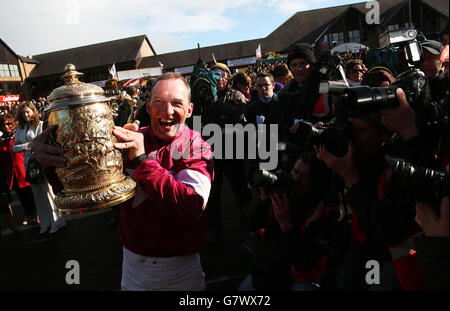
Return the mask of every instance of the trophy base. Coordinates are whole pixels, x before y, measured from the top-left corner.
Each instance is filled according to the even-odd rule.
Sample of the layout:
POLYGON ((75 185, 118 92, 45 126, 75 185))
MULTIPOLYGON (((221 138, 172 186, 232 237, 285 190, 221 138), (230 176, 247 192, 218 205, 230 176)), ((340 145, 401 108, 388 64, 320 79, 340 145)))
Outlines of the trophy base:
POLYGON ((125 177, 124 179, 106 187, 91 192, 77 193, 66 193, 63 191, 55 196, 55 201, 59 212, 65 214, 79 214, 106 208, 119 204, 132 198, 135 194, 136 182, 130 177, 125 177))

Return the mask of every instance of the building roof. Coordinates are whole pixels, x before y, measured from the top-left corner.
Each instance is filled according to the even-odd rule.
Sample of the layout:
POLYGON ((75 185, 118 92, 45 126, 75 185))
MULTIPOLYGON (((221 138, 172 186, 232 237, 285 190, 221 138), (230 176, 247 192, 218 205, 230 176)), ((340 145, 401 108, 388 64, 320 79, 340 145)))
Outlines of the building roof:
POLYGON ((38 64, 40 62, 35 59, 29 57, 25 57, 17 54, 18 58, 24 63, 34 64, 38 64))
MULTIPOLYGON (((3 45, 11 54, 14 58, 19 58, 18 55, 5 43, 0 37, 0 45, 3 45)), ((8 56, 9 59, 12 56, 8 56)))
MULTIPOLYGON (((264 47, 263 43, 264 39, 256 39, 252 40, 231 43, 200 48, 200 55, 205 62, 209 62, 213 61, 212 53, 218 62, 225 62, 229 60, 256 55, 256 50, 260 42, 264 47)), ((189 66, 195 64, 199 57, 198 49, 191 49, 182 51, 156 55, 142 58, 139 68, 158 67, 160 61, 164 66, 164 68, 171 68, 189 66)))
MULTIPOLYGON (((296 42, 308 42, 312 44, 322 37, 330 28, 339 23, 341 18, 351 10, 358 10, 363 17, 367 14, 366 2, 305 11, 296 13, 266 37, 264 38, 205 47, 200 48, 201 57, 207 62, 213 61, 212 54, 214 54, 216 60, 223 62, 234 59, 255 56, 257 46, 261 44, 262 52, 270 51, 287 52, 296 42)), ((194 65, 199 57, 197 48, 158 55, 157 56, 146 35, 134 37, 49 53, 36 55, 32 58, 40 63, 34 68, 30 75, 31 78, 52 75, 61 73, 67 63, 74 63, 78 70, 134 60, 144 40, 148 42, 155 55, 142 58, 137 64, 139 68, 159 67, 161 62, 166 69, 194 65)), ((379 0, 380 16, 381 24, 385 25, 398 12, 408 4, 408 0, 379 0)), ((441 0, 415 0, 427 5, 448 18, 448 2, 441 0)))
MULTIPOLYGON (((314 43, 325 34, 327 30, 340 21, 341 18, 350 10, 357 10, 364 17, 369 9, 366 8, 366 2, 359 3, 305 11, 296 13, 267 37, 270 41, 274 50, 288 52, 295 43, 302 42, 314 43), (302 29, 300 34, 298 29, 302 29)), ((380 22, 382 23, 387 18, 391 16, 405 5, 406 0, 379 0, 380 8, 380 22)))
MULTIPOLYGON (((340 18, 344 16, 350 10, 357 10, 364 17, 369 9, 365 7, 367 2, 362 2, 354 4, 337 6, 300 12, 296 13, 266 37, 258 39, 212 46, 201 48, 201 55, 206 62, 212 61, 211 53, 213 52, 217 61, 222 61, 245 57, 254 56, 256 48, 261 43, 262 51, 276 51, 284 53, 289 50, 295 44, 299 42, 307 42, 313 44, 325 34, 327 30, 340 21, 340 18)), ((159 66, 160 61, 166 69, 194 65, 198 57, 197 49, 187 50, 164 54, 157 55, 143 58, 138 68, 154 67, 159 66)), ((407 4, 409 0, 379 0, 380 8, 380 23, 385 23, 407 4)), ((445 1, 439 0, 418 0, 428 5, 437 11, 448 17, 448 6, 445 1)))
POLYGON ((141 35, 133 37, 95 44, 53 52, 32 56, 40 63, 30 72, 30 78, 41 77, 63 73, 65 66, 69 63, 74 64, 78 70, 108 65, 131 61, 135 60, 144 41, 147 41, 154 54, 155 52, 146 35, 141 35))

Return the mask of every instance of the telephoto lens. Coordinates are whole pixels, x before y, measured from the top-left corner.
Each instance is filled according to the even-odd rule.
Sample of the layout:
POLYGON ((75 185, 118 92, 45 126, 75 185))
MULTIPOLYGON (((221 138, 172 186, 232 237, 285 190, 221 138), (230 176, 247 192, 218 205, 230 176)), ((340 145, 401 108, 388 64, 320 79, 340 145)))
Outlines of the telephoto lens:
MULTIPOLYGON (((415 166, 402 159, 395 158, 387 156, 386 161, 390 167, 387 173, 385 187, 386 189, 384 198, 391 201, 406 198, 421 202, 427 202, 433 204, 438 207, 440 202, 443 197, 448 196, 448 172, 415 166)), ((436 211, 439 215, 439 207, 436 211)))
POLYGON ((268 194, 275 193, 289 193, 292 189, 293 182, 292 178, 289 174, 283 173, 273 173, 269 171, 265 170, 258 170, 253 173, 251 181, 252 186, 265 188, 265 192, 268 194))
POLYGON ((389 108, 395 108, 399 106, 396 95, 397 86, 379 87, 360 86, 347 89, 346 104, 347 115, 355 117, 362 114, 368 114, 379 111, 380 109, 389 108))
POLYGON ((350 122, 344 118, 336 118, 328 123, 317 127, 306 121, 301 121, 296 132, 295 143, 299 148, 306 150, 308 147, 316 145, 324 145, 328 151, 337 157, 342 157, 346 155, 348 151, 348 144, 351 139, 352 133, 352 127, 350 122))

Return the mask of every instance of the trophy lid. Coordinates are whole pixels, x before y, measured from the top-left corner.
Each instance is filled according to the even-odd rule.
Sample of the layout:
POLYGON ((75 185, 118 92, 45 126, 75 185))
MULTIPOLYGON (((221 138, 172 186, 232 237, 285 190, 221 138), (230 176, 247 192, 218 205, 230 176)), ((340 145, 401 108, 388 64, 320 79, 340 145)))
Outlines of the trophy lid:
POLYGON ((50 105, 44 110, 47 111, 67 107, 67 106, 89 104, 89 103, 109 101, 110 99, 105 96, 104 90, 100 87, 93 84, 85 83, 78 80, 78 77, 84 74, 76 71, 76 67, 72 64, 67 64, 65 67, 65 74, 60 77, 66 84, 53 90, 47 99, 50 105))

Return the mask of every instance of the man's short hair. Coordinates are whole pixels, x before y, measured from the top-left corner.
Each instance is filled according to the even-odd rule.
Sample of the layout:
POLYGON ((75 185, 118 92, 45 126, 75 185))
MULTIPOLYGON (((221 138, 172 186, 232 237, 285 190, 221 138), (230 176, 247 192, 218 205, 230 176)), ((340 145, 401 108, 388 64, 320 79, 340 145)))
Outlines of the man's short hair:
POLYGON ((191 101, 191 90, 190 86, 188 82, 181 74, 172 72, 168 72, 156 78, 152 85, 151 92, 152 96, 153 96, 155 88, 160 81, 174 79, 181 80, 184 84, 188 92, 188 98, 189 104, 191 101))
POLYGON ((259 72, 256 77, 256 79, 261 78, 263 78, 268 77, 270 81, 271 82, 273 83, 274 81, 274 79, 273 75, 267 72, 259 72))
POLYGON ((128 86, 123 90, 125 90, 127 94, 131 96, 138 95, 138 91, 136 87, 134 86, 128 86))

